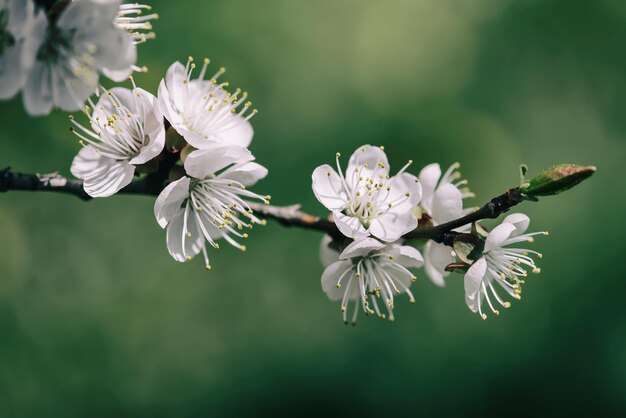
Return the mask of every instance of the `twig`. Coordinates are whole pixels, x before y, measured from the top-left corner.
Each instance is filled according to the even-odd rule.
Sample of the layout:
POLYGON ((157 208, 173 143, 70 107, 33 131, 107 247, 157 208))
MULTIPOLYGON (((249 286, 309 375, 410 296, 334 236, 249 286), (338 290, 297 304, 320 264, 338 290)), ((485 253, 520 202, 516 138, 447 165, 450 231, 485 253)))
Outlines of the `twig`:
MULTIPOLYGON (((503 194, 496 197, 475 212, 450 222, 435 226, 421 226, 405 235, 404 239, 412 239, 423 238, 450 245, 457 233, 453 230, 460 227, 483 219, 496 218, 514 206, 523 201, 517 188, 512 188, 503 194)), ((0 170, 0 192, 15 191, 46 191, 70 194, 86 201, 92 198, 84 192, 81 180, 67 178, 58 173, 40 174, 29 174, 11 171, 10 166, 0 170)), ((301 211, 298 204, 286 206, 275 206, 249 202, 249 207, 263 217, 275 220, 284 226, 295 227, 320 231, 330 235, 338 240, 344 238, 331 219, 322 218, 301 211)), ((164 187, 166 178, 161 171, 149 175, 126 186, 119 193, 157 196, 164 187)), ((172 161, 164 161, 165 165, 171 166, 172 161)))
POLYGON ((518 188, 512 188, 503 194, 494 198, 476 211, 458 219, 432 227, 426 228, 418 228, 406 234, 404 238, 408 239, 425 238, 448 245, 452 245, 452 241, 456 235, 453 230, 468 224, 484 219, 495 219, 515 206, 523 201, 518 188))

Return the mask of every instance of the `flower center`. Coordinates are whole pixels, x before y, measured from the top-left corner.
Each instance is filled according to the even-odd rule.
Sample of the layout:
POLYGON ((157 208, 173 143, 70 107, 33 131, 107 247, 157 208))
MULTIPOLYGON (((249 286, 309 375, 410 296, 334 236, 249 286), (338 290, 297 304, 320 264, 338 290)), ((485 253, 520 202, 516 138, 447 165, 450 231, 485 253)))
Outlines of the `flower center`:
MULTIPOLYGON (((144 129, 144 123, 139 116, 131 112, 119 99, 116 95, 105 89, 101 100, 108 100, 110 108, 102 106, 97 107, 91 102, 91 107, 95 110, 94 114, 89 115, 89 107, 84 110, 89 117, 91 129, 85 127, 70 116, 70 120, 77 129, 70 128, 80 139, 81 145, 89 144, 95 147, 98 152, 107 157, 116 160, 129 160, 138 155, 143 147, 148 144, 150 139, 144 129)), ((137 101, 135 90, 132 90, 132 99, 137 101)), ((134 107, 138 109, 139 105, 135 103, 134 107)))
POLYGON ((377 201, 360 195, 356 195, 350 200, 349 207, 345 211, 345 215, 353 217, 357 217, 363 226, 367 228, 370 226, 372 220, 378 216, 380 212, 377 201))
POLYGON ((246 197, 263 201, 269 205, 269 196, 261 196, 248 190, 240 182, 223 178, 215 174, 211 174, 203 179, 192 179, 190 186, 190 192, 187 207, 193 207, 193 213, 202 232, 211 245, 216 246, 214 239, 221 237, 240 250, 245 250, 245 246, 235 241, 230 235, 242 238, 247 238, 247 234, 241 232, 244 228, 251 229, 255 223, 264 224, 266 223, 257 218, 244 199, 246 197), (210 228, 216 228, 211 234, 210 228))
POLYGON ((63 55, 64 57, 71 48, 74 30, 64 30, 60 29, 55 25, 48 25, 47 32, 44 41, 39 48, 37 52, 37 59, 41 61, 45 61, 52 65, 56 64, 63 55))
POLYGON ((217 79, 226 72, 225 68, 221 68, 208 80, 204 79, 210 60, 206 58, 203 61, 203 66, 197 79, 191 80, 191 76, 196 66, 190 56, 186 66, 186 77, 184 81, 186 92, 185 101, 177 106, 177 111, 185 127, 191 132, 208 139, 216 139, 221 134, 236 127, 253 117, 257 112, 256 108, 249 112, 248 111, 252 104, 247 98, 248 94, 237 88, 232 94, 224 89, 229 86, 228 82, 218 83, 217 79))
MULTIPOLYGON (((343 191, 346 197, 346 207, 343 212, 346 216, 356 217, 365 228, 369 227, 374 219, 384 215, 393 207, 406 201, 410 196, 410 191, 403 194, 392 194, 392 180, 389 176, 385 164, 379 161, 372 167, 365 163, 356 166, 344 176, 339 161, 340 153, 336 153, 336 164, 343 191)), ((409 161, 395 176, 401 176, 413 161, 409 161)))

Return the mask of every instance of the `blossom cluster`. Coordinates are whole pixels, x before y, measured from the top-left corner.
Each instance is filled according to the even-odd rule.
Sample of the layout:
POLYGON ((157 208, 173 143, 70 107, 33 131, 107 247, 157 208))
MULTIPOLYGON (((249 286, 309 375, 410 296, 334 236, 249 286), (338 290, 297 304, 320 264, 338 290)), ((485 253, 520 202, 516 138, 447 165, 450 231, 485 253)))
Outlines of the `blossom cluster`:
POLYGON ((218 248, 221 239, 241 250, 247 248, 241 242, 255 223, 265 223, 253 213, 248 203, 252 199, 269 204, 269 197, 251 192, 248 188, 267 175, 267 169, 256 162, 249 148, 254 133, 249 121, 255 113, 245 91, 228 89, 229 83, 218 81, 225 71, 223 67, 209 75, 209 60, 205 59, 198 70, 191 57, 184 65, 179 62, 172 63, 160 84, 156 96, 136 85, 131 73, 146 70, 136 66, 137 54, 136 45, 154 38, 151 22, 159 17, 146 5, 135 3, 122 4, 121 0, 84 0, 62 1, 44 7, 32 0, 0 0, 0 100, 12 97, 21 90, 26 111, 31 115, 46 115, 54 108, 70 111, 82 110, 88 122, 83 123, 70 115, 71 128, 83 147, 70 165, 72 174, 82 180, 85 193, 94 198, 113 196, 139 177, 151 176, 157 191, 167 184, 156 200, 154 214, 159 225, 166 230, 168 251, 174 259, 182 262, 202 253, 207 269, 211 268, 207 247, 218 248), (116 82, 130 78, 133 88, 117 87, 108 89, 99 84, 100 74, 116 82))
MULTIPOLYGON (((481 227, 484 236, 476 237, 479 257, 472 261, 456 253, 454 248, 432 240, 426 242, 421 252, 406 242, 404 236, 418 227, 418 223, 433 227, 458 219, 475 209, 463 207, 463 199, 474 196, 467 187, 467 180, 461 180, 458 163, 453 164, 443 174, 439 164, 435 163, 425 166, 416 177, 406 171, 413 161, 408 162, 394 175, 390 174, 388 160, 383 147, 363 145, 353 153, 344 172, 340 164, 340 154, 336 153, 336 169, 326 164, 316 168, 312 175, 312 188, 317 199, 331 212, 334 223, 345 239, 339 240, 327 236, 323 239, 320 252, 325 269, 322 276, 322 289, 331 300, 340 300, 344 323, 355 322, 359 311, 394 321, 394 297, 406 292, 411 303, 416 301, 409 289, 417 277, 410 269, 424 267, 426 274, 435 285, 442 287, 453 266, 465 272, 465 297, 468 308, 486 318, 481 305, 485 300, 493 314, 499 314, 496 304, 508 308, 511 304, 502 299, 495 287, 500 287, 513 298, 519 299, 527 271, 524 266, 536 273, 540 271, 529 254, 542 255, 530 250, 507 247, 512 244, 532 240, 533 234, 525 234, 530 219, 524 214, 512 214, 490 232, 481 227), (352 314, 347 313, 350 302, 353 306, 352 314)), ((470 232, 470 224, 453 230, 458 234, 470 232)))
POLYGON ((80 110, 89 96, 96 91, 101 73, 116 83, 126 79, 135 71, 145 71, 144 67, 136 67, 137 56, 136 45, 154 37, 151 21, 157 19, 159 15, 150 12, 150 6, 139 4, 121 4, 121 0, 77 0, 56 2, 53 7, 45 8, 38 5, 32 0, 0 0, 0 93, 0 99, 8 99, 14 96, 21 90, 25 109, 32 116, 49 114, 54 107, 70 112, 80 110))
POLYGON ((167 246, 170 254, 176 261, 185 262, 202 252, 207 269, 211 268, 207 251, 207 243, 217 250, 220 238, 241 250, 247 248, 240 243, 254 223, 265 223, 253 213, 247 202, 251 199, 269 203, 269 196, 262 196, 246 189, 267 175, 267 169, 254 161, 254 157, 248 148, 252 140, 253 132, 249 120, 257 111, 249 111, 250 105, 245 94, 238 90, 232 93, 226 89, 228 83, 216 81, 225 70, 220 69, 206 80, 209 60, 205 59, 197 79, 192 77, 196 66, 191 56, 185 65, 176 62, 170 66, 159 87, 157 96, 136 86, 133 79, 133 89, 116 87, 109 90, 102 88, 99 100, 84 107, 89 124, 83 125, 71 116, 72 129, 83 146, 71 165, 72 174, 83 181, 84 191, 92 197, 106 197, 115 194, 131 183, 140 173, 153 171, 168 160, 175 161, 169 168, 169 184, 162 190, 155 203, 154 214, 159 225, 167 230, 167 246))
MULTIPOLYGON (((70 116, 71 128, 82 146, 71 165, 72 174, 83 181, 84 193, 95 198, 108 197, 140 183, 159 194, 154 205, 155 220, 166 232, 167 250, 176 261, 185 262, 202 253, 207 270, 211 268, 208 249, 218 249, 220 239, 244 252, 243 241, 254 224, 265 224, 252 210, 254 200, 269 204, 270 197, 247 189, 269 174, 249 150, 254 133, 250 120, 256 113, 245 91, 233 89, 223 80, 224 67, 209 73, 209 59, 204 59, 199 68, 192 58, 170 65, 155 94, 136 86, 132 73, 145 71, 145 67, 138 67, 136 45, 154 38, 151 22, 159 17, 146 5, 115 0, 63 0, 52 2, 33 0, 0 0, 0 99, 9 99, 21 91, 25 109, 31 115, 46 115, 55 109, 84 112, 86 123, 70 116), (99 84, 102 75, 117 83, 130 78, 132 88, 120 87, 106 88, 99 84)), ((488 311, 498 316, 500 307, 509 308, 508 297, 519 300, 527 272, 540 272, 533 258, 541 258, 541 253, 516 246, 546 232, 526 233, 530 220, 525 214, 511 214, 489 232, 478 223, 462 222, 475 208, 463 208, 464 199, 473 197, 455 162, 444 172, 438 163, 426 165, 416 176, 408 172, 412 161, 393 174, 383 147, 363 145, 352 154, 344 171, 337 152, 334 166, 323 164, 312 173, 312 188, 317 199, 330 211, 337 233, 323 237, 320 253, 325 268, 321 279, 322 289, 331 300, 339 301, 345 323, 355 322, 359 312, 393 320, 397 295, 406 294, 410 302, 416 302, 410 288, 417 277, 414 270, 423 267, 433 284, 442 287, 449 272, 463 272, 466 306, 485 320, 488 311), (413 230, 441 227, 446 230, 448 239, 429 237, 419 251, 409 239, 413 230)), ((524 178, 517 191, 529 201, 566 190, 596 172, 593 166, 560 165, 548 169, 529 181, 524 178)))

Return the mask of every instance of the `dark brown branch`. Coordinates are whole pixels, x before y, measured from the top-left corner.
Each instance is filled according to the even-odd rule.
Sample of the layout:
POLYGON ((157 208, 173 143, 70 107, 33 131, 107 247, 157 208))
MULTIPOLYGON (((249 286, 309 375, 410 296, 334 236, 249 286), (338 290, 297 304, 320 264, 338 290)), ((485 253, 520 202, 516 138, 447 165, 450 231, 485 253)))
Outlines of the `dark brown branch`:
POLYGON ((344 237, 337 228, 332 220, 315 216, 304 212, 300 210, 301 205, 297 204, 286 206, 278 206, 266 205, 254 202, 247 202, 249 207, 263 218, 267 218, 275 220, 284 226, 316 230, 324 232, 336 239, 343 239, 344 237))
MULTIPOLYGON (((456 220, 436 226, 421 226, 405 235, 404 238, 411 239, 423 238, 450 245, 456 234, 453 230, 481 219, 496 218, 523 200, 517 188, 512 188, 503 194, 496 197, 476 211, 456 220)), ((58 173, 40 174, 28 174, 11 171, 10 167, 0 170, 0 192, 4 192, 16 190, 29 191, 47 191, 64 193, 73 195, 83 200, 89 200, 92 198, 83 191, 82 180, 68 179, 58 173)), ((324 232, 339 240, 345 239, 332 220, 318 217, 304 212, 300 210, 300 205, 280 206, 265 205, 249 201, 250 208, 262 217, 275 220, 284 226, 304 228, 324 232)), ((164 187, 166 178, 161 172, 169 172, 169 167, 166 170, 151 174, 133 182, 118 193, 157 196, 164 187)), ((175 159, 163 161, 161 164, 171 167, 175 159)))
POLYGON ((11 171, 10 167, 0 170, 0 192, 4 192, 12 190, 31 191, 45 191, 65 193, 74 195, 83 200, 89 200, 92 198, 84 192, 82 181, 74 179, 68 179, 58 173, 38 174, 29 174, 11 171))
POLYGON ((430 239, 448 245, 452 245, 452 241, 456 234, 453 230, 458 228, 483 219, 493 219, 498 218, 501 214, 506 212, 516 205, 522 202, 523 200, 517 188, 512 188, 503 194, 494 198, 489 202, 476 211, 458 219, 432 227, 422 228, 419 227, 405 235, 405 239, 423 238, 430 239))

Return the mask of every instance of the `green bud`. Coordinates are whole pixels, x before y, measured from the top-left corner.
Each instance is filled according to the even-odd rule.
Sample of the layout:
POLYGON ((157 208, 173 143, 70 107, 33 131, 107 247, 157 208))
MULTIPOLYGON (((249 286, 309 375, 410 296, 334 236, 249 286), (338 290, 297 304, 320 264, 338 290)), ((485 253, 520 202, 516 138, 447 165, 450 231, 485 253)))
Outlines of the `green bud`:
POLYGON ((458 258, 466 264, 471 264, 481 256, 484 248, 484 240, 478 236, 473 234, 459 234, 454 239, 453 244, 453 248, 458 258))
POLYGON ((596 166, 581 166, 573 164, 561 164, 549 168, 543 171, 531 179, 519 189, 521 193, 532 199, 537 196, 548 196, 558 194, 573 187, 582 181, 591 176, 596 172, 596 166))
POLYGON ((187 144, 183 137, 171 126, 166 130, 165 146, 168 152, 177 152, 184 148, 187 144))

